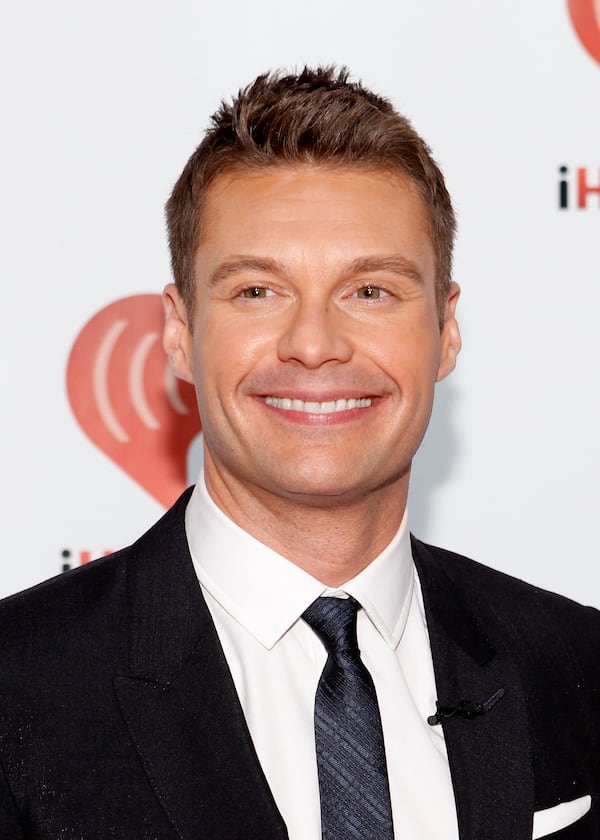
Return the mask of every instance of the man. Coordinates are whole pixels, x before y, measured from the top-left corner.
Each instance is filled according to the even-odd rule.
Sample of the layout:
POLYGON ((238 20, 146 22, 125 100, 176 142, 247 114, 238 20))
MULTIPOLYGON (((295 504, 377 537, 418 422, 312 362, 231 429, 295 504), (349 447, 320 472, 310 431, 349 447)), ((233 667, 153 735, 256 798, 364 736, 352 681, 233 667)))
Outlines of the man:
POLYGON ((132 547, 3 602, 0 611, 0 837, 15 838, 326 838, 516 840, 550 835, 566 839, 600 838, 600 621, 597 613, 409 537, 406 510, 410 465, 429 421, 435 383, 451 372, 461 345, 455 310, 460 289, 450 280, 454 216, 443 178, 423 141, 387 101, 329 69, 306 70, 297 76, 263 75, 221 109, 175 186, 167 207, 175 283, 165 288, 165 347, 177 375, 195 383, 204 435, 204 474, 155 527, 132 547))

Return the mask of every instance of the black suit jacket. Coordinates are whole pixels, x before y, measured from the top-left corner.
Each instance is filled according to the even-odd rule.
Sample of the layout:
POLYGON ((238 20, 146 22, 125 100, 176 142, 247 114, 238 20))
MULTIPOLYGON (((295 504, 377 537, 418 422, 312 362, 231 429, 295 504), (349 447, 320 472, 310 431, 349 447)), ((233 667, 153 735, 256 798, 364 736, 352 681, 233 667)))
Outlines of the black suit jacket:
MULTIPOLYGON (((287 833, 259 764, 224 656, 193 570, 184 531, 185 494, 160 522, 131 547, 0 602, 0 838, 60 840, 206 840, 285 840, 287 833)), ((589 814, 570 828, 552 835, 556 840, 597 840, 600 836, 600 618, 596 611, 541 591, 455 555, 414 541, 413 551, 423 590, 439 697, 442 706, 455 706, 462 700, 483 702, 503 689, 502 698, 486 713, 470 719, 456 715, 443 720, 457 807, 461 840, 530 840, 533 811, 589 794, 595 797, 589 814)))

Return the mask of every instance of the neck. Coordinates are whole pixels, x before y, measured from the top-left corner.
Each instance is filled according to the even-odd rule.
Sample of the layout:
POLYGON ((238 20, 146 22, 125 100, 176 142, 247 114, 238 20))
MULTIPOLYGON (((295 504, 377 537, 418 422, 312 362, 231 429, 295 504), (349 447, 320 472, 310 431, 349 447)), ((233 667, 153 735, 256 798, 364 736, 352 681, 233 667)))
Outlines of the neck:
POLYGON ((383 551, 398 530, 406 507, 409 473, 405 474, 392 484, 371 491, 357 498, 327 503, 320 499, 290 499, 270 493, 261 488, 250 487, 229 481, 205 464, 205 477, 207 489, 212 499, 230 519, 252 536, 296 565, 327 586, 337 587, 355 576, 383 551))

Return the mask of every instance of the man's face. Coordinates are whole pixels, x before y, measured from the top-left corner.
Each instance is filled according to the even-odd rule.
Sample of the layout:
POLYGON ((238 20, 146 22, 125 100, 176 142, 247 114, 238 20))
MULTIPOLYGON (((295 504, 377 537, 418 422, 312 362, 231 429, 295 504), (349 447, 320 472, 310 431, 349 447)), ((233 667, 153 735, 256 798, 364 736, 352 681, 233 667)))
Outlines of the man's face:
POLYGON ((331 505, 354 502, 377 490, 407 483, 411 460, 423 437, 431 412, 434 383, 452 370, 460 342, 454 311, 459 289, 453 285, 441 331, 435 294, 435 255, 421 198, 406 178, 383 171, 305 167, 226 172, 210 185, 203 214, 203 231, 195 259, 196 302, 191 325, 187 323, 184 306, 174 286, 167 287, 165 345, 178 375, 195 383, 205 442, 205 468, 208 486, 217 482, 229 490, 272 495, 305 504, 331 505))

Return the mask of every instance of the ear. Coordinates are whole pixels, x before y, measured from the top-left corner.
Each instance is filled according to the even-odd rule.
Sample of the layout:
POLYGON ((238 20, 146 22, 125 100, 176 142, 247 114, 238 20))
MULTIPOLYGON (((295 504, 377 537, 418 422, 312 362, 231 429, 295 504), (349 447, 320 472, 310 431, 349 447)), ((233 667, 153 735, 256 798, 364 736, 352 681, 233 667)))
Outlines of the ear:
POLYGON ((457 356, 460 351, 462 345, 459 327, 455 315, 456 308, 460 294, 460 288, 457 283, 451 282, 449 292, 444 311, 444 317, 441 328, 441 336, 440 357, 436 379, 439 382, 447 376, 454 370, 457 356))
POLYGON ((163 334, 163 347, 170 361, 173 371, 177 377, 193 384, 193 370, 192 337, 188 322, 188 318, 185 304, 179 292, 174 284, 169 284, 165 287, 162 298, 165 315, 165 322, 163 334))

